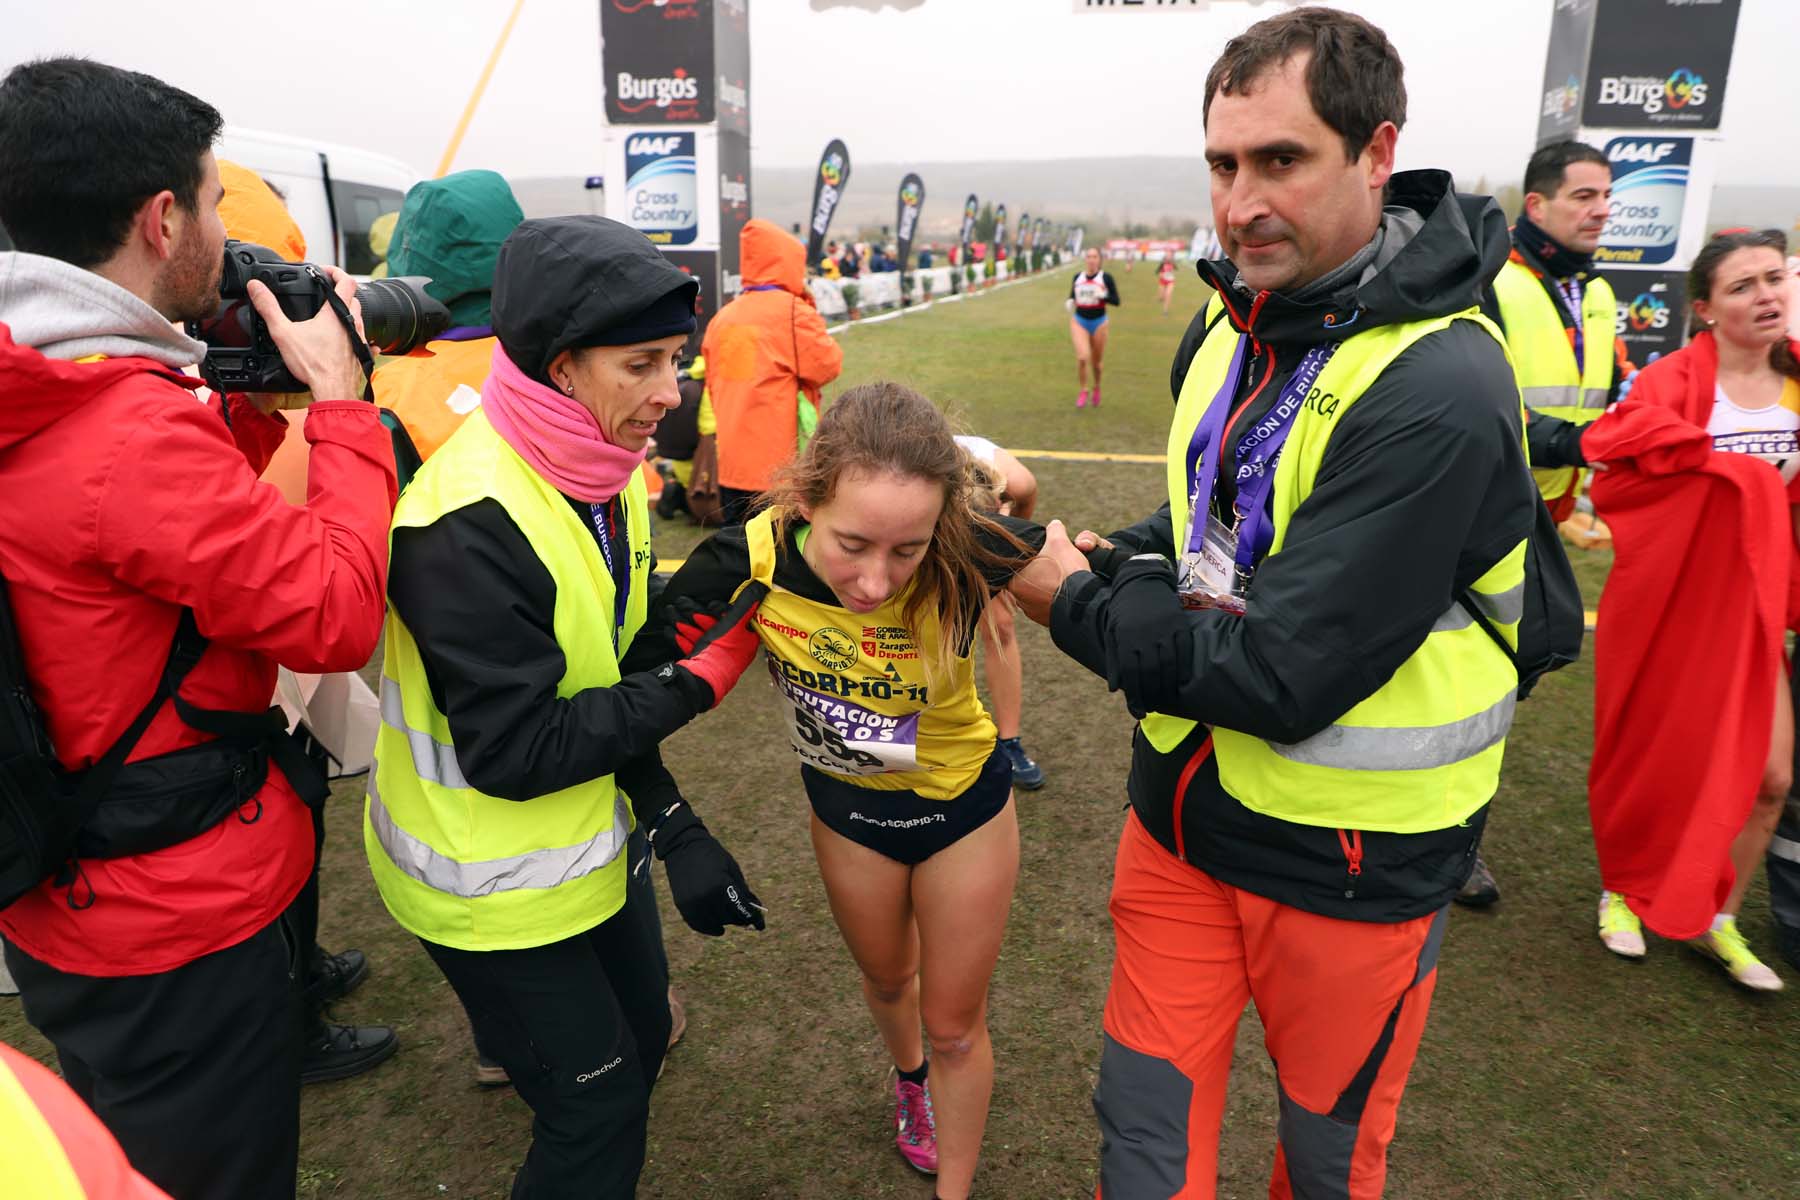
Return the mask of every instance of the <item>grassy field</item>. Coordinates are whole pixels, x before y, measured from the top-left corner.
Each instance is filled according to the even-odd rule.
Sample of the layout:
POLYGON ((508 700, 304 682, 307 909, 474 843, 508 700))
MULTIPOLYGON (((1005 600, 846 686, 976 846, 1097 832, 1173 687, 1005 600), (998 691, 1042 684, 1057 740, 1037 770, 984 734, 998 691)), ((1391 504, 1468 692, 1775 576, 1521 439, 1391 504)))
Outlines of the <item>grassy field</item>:
MULTIPOLYGON (((1800 1192, 1800 1002, 1748 997, 1685 948, 1657 941, 1640 965, 1607 955, 1593 934, 1596 876, 1584 800, 1593 677, 1586 662, 1546 681, 1519 714, 1485 850, 1506 894, 1491 913, 1454 912, 1431 1016, 1392 1147, 1388 1195, 1409 1200, 1647 1200, 1792 1196, 1800 1192)), ((800 779, 762 687, 748 685, 666 745, 668 762, 771 910, 766 933, 692 936, 664 900, 668 948, 691 1022, 656 1094, 641 1196, 682 1199, 929 1197, 930 1184, 904 1167, 892 1149, 885 1059, 812 865, 800 779)), ((990 1006, 999 1072, 977 1196, 1029 1200, 1091 1196, 1098 1140, 1090 1108, 1111 945, 1105 902, 1123 802, 1131 718, 1097 681, 1057 654, 1041 630, 1021 624, 1027 683, 1026 743, 1050 776, 1043 791, 1019 795, 1024 865, 990 1006)), ((466 1024, 447 986, 416 943, 389 920, 370 882, 361 847, 359 784, 339 785, 327 850, 323 941, 368 952, 374 972, 338 1018, 397 1023, 403 1052, 371 1076, 306 1090, 300 1192, 303 1197, 503 1197, 528 1141, 529 1112, 510 1091, 478 1092, 466 1024)), ((1118 275, 1126 304, 1113 320, 1103 409, 1076 412, 1061 277, 1024 283, 844 334, 844 385, 882 377, 904 380, 951 407, 968 427, 1009 447, 1160 452, 1169 414, 1168 359, 1202 290, 1184 276, 1174 317, 1160 316, 1149 269, 1118 275)), ((1222 1197, 1265 1196, 1273 1144, 1275 1089, 1254 1013, 1245 1014, 1222 1144, 1222 1197)), ((1040 476, 1042 514, 1105 530, 1149 512, 1162 498, 1159 466, 1026 460, 1040 476)), ((1743 920, 1753 945, 1770 954, 1766 887, 1758 879, 1743 920)), ((38 1053, 48 1052, 10 1001, 0 1004, 0 1037, 38 1053)), ((695 541, 691 526, 659 529, 658 553, 679 558, 695 541)), ((1605 575, 1605 556, 1581 556, 1591 604, 1605 575)))

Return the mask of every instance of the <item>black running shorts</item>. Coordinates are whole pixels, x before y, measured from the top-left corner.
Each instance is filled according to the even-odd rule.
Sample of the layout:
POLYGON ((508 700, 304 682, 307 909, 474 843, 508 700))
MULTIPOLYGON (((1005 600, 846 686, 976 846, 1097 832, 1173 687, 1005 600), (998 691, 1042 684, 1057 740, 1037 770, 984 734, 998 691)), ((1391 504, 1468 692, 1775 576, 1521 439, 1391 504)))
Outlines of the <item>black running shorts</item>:
POLYGON ((878 790, 861 787, 805 765, 800 769, 813 812, 826 827, 846 838, 905 865, 915 866, 987 823, 1004 808, 1011 794, 1012 769, 1009 757, 997 744, 976 779, 959 795, 947 801, 925 798, 910 790, 878 790))

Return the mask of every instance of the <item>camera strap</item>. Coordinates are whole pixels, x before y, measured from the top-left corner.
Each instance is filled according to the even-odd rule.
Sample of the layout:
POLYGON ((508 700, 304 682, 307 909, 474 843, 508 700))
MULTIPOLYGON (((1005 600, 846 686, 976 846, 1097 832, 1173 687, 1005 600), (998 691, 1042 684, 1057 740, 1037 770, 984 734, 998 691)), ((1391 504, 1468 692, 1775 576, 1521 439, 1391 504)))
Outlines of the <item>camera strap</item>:
POLYGON ((327 303, 344 327, 364 373, 366 384, 364 398, 373 401, 372 377, 375 369, 374 357, 367 343, 358 333, 355 322, 346 304, 337 293, 331 280, 316 267, 309 264, 306 269, 322 287, 327 303))

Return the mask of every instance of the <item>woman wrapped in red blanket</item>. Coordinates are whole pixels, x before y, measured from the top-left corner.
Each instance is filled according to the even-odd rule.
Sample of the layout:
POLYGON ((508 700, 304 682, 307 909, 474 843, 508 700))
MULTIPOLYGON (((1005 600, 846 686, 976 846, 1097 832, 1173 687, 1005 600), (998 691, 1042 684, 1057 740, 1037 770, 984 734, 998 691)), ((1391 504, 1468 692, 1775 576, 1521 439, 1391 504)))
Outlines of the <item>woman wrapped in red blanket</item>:
POLYGON ((1589 428, 1581 442, 1588 461, 1607 464, 1592 489, 1593 502, 1612 530, 1618 555, 1603 596, 1595 642, 1597 690, 1589 801, 1602 880, 1599 935, 1610 950, 1632 959, 1645 954, 1642 925, 1712 956, 1743 987, 1779 990, 1783 981, 1751 952, 1735 922, 1747 885, 1768 845, 1792 779, 1794 715, 1786 673, 1783 630, 1800 626, 1800 553, 1795 516, 1800 499, 1800 344, 1788 340, 1784 235, 1746 232, 1718 234, 1697 256, 1688 280, 1694 314, 1704 327, 1688 346, 1643 370, 1624 402, 1589 428))

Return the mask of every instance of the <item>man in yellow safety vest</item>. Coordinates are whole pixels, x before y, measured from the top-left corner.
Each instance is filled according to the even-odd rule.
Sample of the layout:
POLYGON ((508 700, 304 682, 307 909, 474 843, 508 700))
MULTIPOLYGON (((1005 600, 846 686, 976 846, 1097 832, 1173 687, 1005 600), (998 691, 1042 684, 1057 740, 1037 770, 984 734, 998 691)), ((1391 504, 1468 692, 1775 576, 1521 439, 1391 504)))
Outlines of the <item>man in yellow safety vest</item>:
MULTIPOLYGON (((1616 331, 1616 298, 1608 282, 1593 269, 1592 258, 1604 232, 1612 197, 1610 164, 1600 149, 1573 140, 1542 145, 1529 159, 1524 178, 1525 205, 1512 230, 1513 249, 1481 309, 1503 332, 1526 406, 1530 456, 1541 495, 1559 524, 1573 513, 1585 464, 1579 437, 1613 400, 1632 369, 1616 331)), ((1469 879, 1455 899, 1468 907, 1485 907, 1499 901, 1499 886, 1479 855, 1469 879)))
POLYGON ((1175 361, 1166 508, 1106 543, 1051 523, 1045 553, 1064 577, 1048 615, 1057 645, 1100 674, 1140 716, 1111 900, 1116 950, 1095 1106, 1102 1132, 1102 1196, 1214 1196, 1218 1133, 1238 1019, 1253 999, 1277 1070, 1280 1116, 1271 1196, 1379 1197, 1401 1092, 1426 1021, 1450 901, 1471 868, 1499 773, 1518 683, 1512 656, 1523 606, 1525 546, 1537 502, 1526 463, 1520 399, 1501 338, 1476 305, 1508 251, 1503 215, 1489 198, 1457 196, 1444 171, 1393 172, 1406 98, 1399 56, 1379 28, 1340 10, 1306 6, 1262 21, 1228 43, 1205 83, 1205 141, 1215 221, 1228 257, 1199 268, 1218 294, 1191 326, 1175 361))

